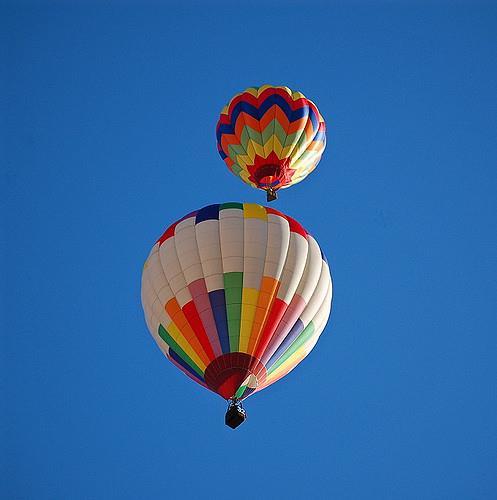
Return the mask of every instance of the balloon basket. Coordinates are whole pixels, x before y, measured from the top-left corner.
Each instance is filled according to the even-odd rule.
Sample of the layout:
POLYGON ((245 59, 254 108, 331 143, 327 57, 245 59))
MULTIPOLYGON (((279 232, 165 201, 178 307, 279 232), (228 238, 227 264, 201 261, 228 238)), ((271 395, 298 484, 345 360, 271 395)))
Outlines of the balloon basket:
POLYGON ((271 202, 277 199, 277 192, 273 188, 269 188, 266 190, 267 198, 267 202, 271 202))
POLYGON ((238 401, 230 400, 229 404, 228 409, 225 416, 225 424, 231 428, 235 429, 245 421, 247 417, 246 412, 243 408, 241 402, 238 401))

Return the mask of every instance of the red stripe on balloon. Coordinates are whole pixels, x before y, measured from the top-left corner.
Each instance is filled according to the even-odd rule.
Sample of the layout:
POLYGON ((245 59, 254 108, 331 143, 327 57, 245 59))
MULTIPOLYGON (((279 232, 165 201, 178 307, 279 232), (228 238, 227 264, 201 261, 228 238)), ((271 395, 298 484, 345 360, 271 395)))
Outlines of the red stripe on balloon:
POLYGON ((276 297, 273 302, 271 309, 265 323, 262 333, 260 337, 254 353, 255 358, 260 360, 280 322, 288 306, 283 300, 276 297))
POLYGON ((165 241, 174 236, 176 226, 181 222, 191 217, 192 217, 196 216, 197 212, 198 211, 194 211, 190 213, 189 213, 169 226, 166 230, 157 241, 160 247, 165 241))
POLYGON ((290 231, 299 234, 305 238, 306 238, 309 233, 306 230, 299 222, 283 213, 277 210, 270 207, 265 207, 268 214, 272 214, 280 216, 288 221, 290 227, 290 231))
POLYGON ((189 301, 182 309, 187 320, 199 341, 210 361, 216 357, 209 339, 203 325, 195 305, 194 301, 189 301))

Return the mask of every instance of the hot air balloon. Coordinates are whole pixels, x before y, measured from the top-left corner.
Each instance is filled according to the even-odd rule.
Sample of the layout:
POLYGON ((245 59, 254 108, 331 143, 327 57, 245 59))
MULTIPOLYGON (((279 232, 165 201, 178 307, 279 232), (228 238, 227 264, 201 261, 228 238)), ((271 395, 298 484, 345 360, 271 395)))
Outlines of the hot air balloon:
POLYGON ((316 240, 295 220, 276 210, 255 204, 234 202, 207 206, 191 213, 171 225, 155 243, 145 263, 142 276, 142 303, 148 327, 157 344, 168 359, 194 381, 220 395, 230 403, 225 422, 234 428, 246 418, 240 402, 251 394, 272 384, 295 368, 313 348, 325 326, 331 310, 332 282, 328 264, 316 240))
POLYGON ((267 202, 276 199, 277 190, 291 186, 301 181, 316 168, 326 145, 325 122, 316 105, 301 93, 282 86, 264 85, 260 87, 252 87, 237 95, 222 109, 216 130, 218 151, 231 172, 250 186, 267 191, 267 202))

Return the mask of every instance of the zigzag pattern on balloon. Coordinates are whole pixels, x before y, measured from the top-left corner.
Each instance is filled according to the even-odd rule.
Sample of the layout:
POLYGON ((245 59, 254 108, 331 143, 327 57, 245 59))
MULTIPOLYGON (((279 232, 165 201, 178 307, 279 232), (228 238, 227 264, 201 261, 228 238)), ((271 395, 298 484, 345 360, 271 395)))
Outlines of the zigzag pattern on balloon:
POLYGON ((284 188, 299 182, 314 170, 320 159, 326 144, 325 123, 316 105, 301 93, 293 91, 286 87, 279 87, 265 85, 261 87, 252 87, 235 96, 222 111, 216 129, 218 150, 231 172, 253 187, 263 189, 271 188, 275 189, 284 188))

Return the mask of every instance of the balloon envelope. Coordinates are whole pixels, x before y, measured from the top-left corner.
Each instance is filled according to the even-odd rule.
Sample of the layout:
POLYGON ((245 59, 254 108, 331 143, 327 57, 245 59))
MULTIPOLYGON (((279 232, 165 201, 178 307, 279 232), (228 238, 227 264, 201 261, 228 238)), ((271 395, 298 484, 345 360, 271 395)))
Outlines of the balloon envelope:
POLYGON ((314 170, 320 159, 326 145, 325 123, 316 105, 302 94, 285 87, 266 85, 260 87, 249 88, 234 97, 222 111, 216 129, 218 150, 230 171, 252 187, 265 190, 285 188, 301 181, 314 170))
POLYGON ((144 266, 142 278, 142 302, 148 328, 162 351, 176 366, 198 383, 226 398, 243 399, 253 392, 268 386, 292 370, 313 348, 325 326, 331 309, 332 285, 330 270, 317 242, 297 221, 273 209, 250 203, 225 203, 205 207, 189 214, 170 226, 153 246, 144 266))

